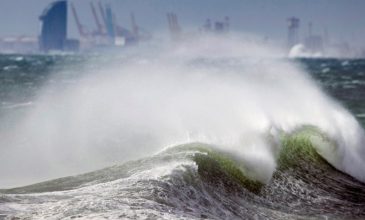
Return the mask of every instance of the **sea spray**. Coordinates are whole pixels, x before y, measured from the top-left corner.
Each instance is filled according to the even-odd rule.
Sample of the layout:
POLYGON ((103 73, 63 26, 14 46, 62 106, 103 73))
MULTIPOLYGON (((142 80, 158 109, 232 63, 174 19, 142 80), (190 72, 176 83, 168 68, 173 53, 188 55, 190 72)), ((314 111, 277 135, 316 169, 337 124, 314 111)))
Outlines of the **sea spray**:
MULTIPOLYGON (((33 107, 27 110, 24 118, 1 140, 2 150, 8 152, 0 157, 5 165, 14 167, 11 174, 2 166, 0 174, 7 178, 24 175, 29 169, 36 170, 33 181, 78 173, 153 154, 165 147, 179 143, 198 142, 215 145, 228 152, 238 155, 250 170, 250 175, 262 182, 267 183, 275 171, 278 152, 280 148, 280 133, 289 133, 301 126, 308 125, 317 127, 336 143, 337 147, 334 153, 326 153, 327 149, 321 149, 322 154, 333 166, 352 175, 360 180, 364 181, 364 137, 362 129, 350 113, 320 90, 318 85, 298 66, 282 58, 282 54, 278 51, 240 37, 225 38, 215 37, 207 37, 195 40, 188 40, 176 48, 156 47, 152 50, 145 51, 141 48, 139 53, 117 55, 107 59, 103 57, 79 68, 80 76, 73 76, 72 81, 63 84, 51 83, 47 84, 41 89, 33 107)), ((61 72, 56 72, 49 82, 53 82, 61 72)))

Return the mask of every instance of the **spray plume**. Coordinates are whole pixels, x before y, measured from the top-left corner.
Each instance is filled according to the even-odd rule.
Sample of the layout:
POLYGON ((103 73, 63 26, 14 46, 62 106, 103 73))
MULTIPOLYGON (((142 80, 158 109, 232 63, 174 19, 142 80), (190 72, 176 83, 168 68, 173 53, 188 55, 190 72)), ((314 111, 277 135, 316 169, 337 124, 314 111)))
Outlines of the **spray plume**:
POLYGON ((277 153, 280 149, 280 132, 289 133, 304 125, 316 126, 336 142, 337 149, 319 149, 320 153, 337 168, 365 182, 364 161, 364 134, 362 129, 350 113, 322 92, 309 76, 296 65, 282 58, 283 53, 273 48, 262 46, 253 40, 240 37, 223 38, 210 36, 188 40, 173 48, 152 46, 146 51, 104 57, 100 56, 100 60, 87 64, 80 70, 80 76, 67 84, 47 85, 41 90, 33 108, 28 111, 22 121, 1 140, 2 150, 0 157, 3 165, 0 169, 0 176, 8 178, 23 176, 20 184, 88 171, 156 153, 167 146, 190 142, 202 142, 216 145, 239 156, 252 171, 257 179, 263 182, 269 181, 275 169, 277 153))

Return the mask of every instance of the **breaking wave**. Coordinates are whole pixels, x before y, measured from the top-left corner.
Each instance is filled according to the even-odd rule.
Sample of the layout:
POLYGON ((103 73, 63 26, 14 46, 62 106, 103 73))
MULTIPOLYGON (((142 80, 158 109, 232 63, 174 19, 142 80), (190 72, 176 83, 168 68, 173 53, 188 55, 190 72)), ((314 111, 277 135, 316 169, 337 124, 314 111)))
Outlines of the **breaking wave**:
MULTIPOLYGON (((338 171, 318 154, 316 148, 317 141, 313 141, 313 137, 318 138, 325 143, 329 141, 319 130, 312 128, 302 128, 292 134, 282 136, 282 150, 278 156, 278 166, 270 182, 265 184, 253 179, 243 160, 237 160, 236 156, 221 150, 216 146, 200 143, 193 143, 180 145, 168 148, 154 156, 138 160, 77 176, 58 179, 24 187, 11 189, 3 191, 2 201, 11 204, 26 200, 14 207, 22 212, 14 216, 22 218, 30 217, 37 218, 77 218, 81 219, 116 218, 169 218, 197 219, 201 218, 218 219, 247 218, 295 219, 321 218, 325 213, 327 217, 346 218, 365 216, 365 212, 363 208, 365 191, 364 184, 349 176, 338 171)), ((8 205, 9 214, 14 206, 8 205)))
MULTIPOLYGON (((302 219, 328 217, 343 218, 364 217, 365 179, 365 136, 362 128, 351 114, 338 103, 326 95, 319 87, 299 66, 281 58, 274 50, 265 48, 254 42, 235 38, 222 40, 216 36, 182 43, 178 48, 151 50, 142 57, 131 52, 126 55, 95 60, 77 70, 83 73, 72 79, 72 83, 62 83, 55 75, 51 84, 42 87, 37 99, 13 131, 9 131, 1 141, 8 155, 0 157, 7 164, 19 163, 23 165, 13 169, 19 175, 29 169, 51 164, 40 178, 52 178, 115 164, 120 164, 85 174, 57 179, 23 187, 3 190, 0 199, 0 212, 8 217, 69 218, 180 218, 185 219, 198 218, 224 219, 241 218, 302 219)), ((0 170, 5 177, 11 175, 0 170)))

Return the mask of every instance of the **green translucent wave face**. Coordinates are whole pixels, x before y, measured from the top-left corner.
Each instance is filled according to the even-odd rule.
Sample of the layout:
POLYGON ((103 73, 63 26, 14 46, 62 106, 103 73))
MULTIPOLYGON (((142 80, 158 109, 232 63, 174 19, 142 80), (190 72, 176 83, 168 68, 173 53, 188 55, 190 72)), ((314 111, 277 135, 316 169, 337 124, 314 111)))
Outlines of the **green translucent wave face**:
POLYGON ((258 192, 263 185, 262 183, 249 177, 247 168, 245 166, 239 159, 232 154, 219 150, 215 147, 210 145, 199 143, 192 143, 178 146, 174 148, 167 150, 172 152, 185 151, 197 151, 192 158, 198 166, 198 172, 201 177, 205 181, 210 182, 214 182, 219 180, 223 180, 223 182, 235 182, 241 185, 250 191, 254 192, 258 192))
MULTIPOLYGON (((222 180, 227 182, 232 181, 237 183, 252 192, 259 193, 261 189, 265 184, 255 179, 255 175, 247 167, 244 160, 231 153, 226 152, 215 146, 201 143, 191 143, 170 148, 165 152, 174 153, 191 151, 195 152, 192 157, 198 166, 198 171, 201 178, 205 181, 212 182, 222 180)), ((283 134, 281 138, 281 148, 277 158, 277 168, 273 176, 278 172, 285 172, 288 170, 294 170, 295 175, 301 175, 310 172, 313 167, 326 170, 333 170, 334 169, 321 155, 321 146, 316 146, 322 144, 326 147, 332 147, 331 151, 335 150, 335 144, 331 141, 317 128, 310 126, 305 126, 289 134, 283 134)))
POLYGON ((135 174, 139 174, 159 166, 169 166, 177 162, 181 164, 182 169, 173 170, 156 179, 142 179, 136 182, 142 187, 128 188, 129 192, 139 192, 145 188, 150 194, 148 198, 165 207, 182 207, 192 209, 199 205, 199 210, 211 210, 213 203, 204 203, 206 198, 215 199, 215 203, 219 208, 221 204, 227 207, 232 207, 233 212, 242 208, 245 212, 236 214, 240 216, 254 216, 258 213, 271 219, 319 219, 325 214, 334 219, 357 219, 350 216, 365 216, 363 205, 365 201, 361 195, 365 195, 364 185, 349 176, 338 171, 317 153, 318 141, 314 142, 313 136, 325 143, 332 143, 324 134, 314 127, 305 126, 289 134, 283 134, 281 138, 281 150, 277 156, 277 168, 269 182, 264 184, 253 178, 243 159, 233 154, 226 152, 217 146, 201 143, 189 143, 171 147, 155 155, 149 157, 85 174, 46 182, 26 187, 4 191, 0 193, 20 193, 76 190, 85 186, 126 178, 135 174), (253 210, 253 213, 247 213, 253 210))
MULTIPOLYGON (((8 193, 54 191, 76 188, 90 181, 105 182, 125 177, 125 173, 131 173, 130 170, 140 170, 149 169, 155 164, 171 161, 188 159, 194 161, 197 165, 197 171, 200 178, 207 183, 214 183, 218 182, 238 184, 248 190, 257 194, 265 184, 255 179, 255 174, 247 168, 243 159, 238 157, 232 153, 226 152, 216 146, 202 143, 190 143, 176 146, 169 148, 155 156, 100 170, 73 177, 68 177, 41 183, 22 188, 10 190, 8 193)), ((281 149, 277 159, 277 172, 284 172, 287 170, 295 170, 296 173, 306 172, 310 172, 308 165, 309 163, 318 167, 334 169, 329 163, 320 156, 312 142, 314 136, 327 140, 325 136, 317 129, 313 127, 304 127, 290 134, 284 134, 281 138, 281 149)))
MULTIPOLYGON (((298 168, 298 166, 301 166, 303 162, 310 163, 315 163, 318 165, 328 165, 328 163, 321 155, 326 154, 326 150, 327 151, 335 152, 336 144, 323 134, 318 128, 311 126, 305 126, 299 129, 298 129, 290 134, 284 134, 281 139, 281 149, 280 153, 278 157, 278 169, 298 168), (326 147, 331 149, 323 149, 326 147)), ((330 160, 335 161, 334 155, 330 160)))

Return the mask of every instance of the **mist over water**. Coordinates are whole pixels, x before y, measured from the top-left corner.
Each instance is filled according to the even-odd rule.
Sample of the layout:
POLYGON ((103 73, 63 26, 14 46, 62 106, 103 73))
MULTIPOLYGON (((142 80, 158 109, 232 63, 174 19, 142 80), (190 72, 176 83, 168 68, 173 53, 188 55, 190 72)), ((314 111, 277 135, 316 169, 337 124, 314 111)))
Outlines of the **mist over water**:
POLYGON ((364 132, 354 117, 338 103, 326 95, 301 67, 284 58, 281 51, 253 40, 241 37, 224 38, 209 36, 190 40, 173 47, 157 45, 111 56, 101 55, 76 67, 80 74, 69 78, 67 83, 58 83, 57 72, 41 87, 31 107, 26 109, 20 118, 15 121, 15 125, 4 134, 0 141, 0 160, 2 161, 0 186, 22 185, 43 180, 89 171, 155 154, 169 146, 186 143, 199 142, 215 145, 222 150, 236 154, 248 168, 250 177, 265 183, 269 181, 276 168, 277 155, 280 151, 280 137, 307 125, 315 126, 325 133, 334 144, 330 145, 317 144, 318 150, 332 165, 362 181, 365 181, 365 167, 364 132))

